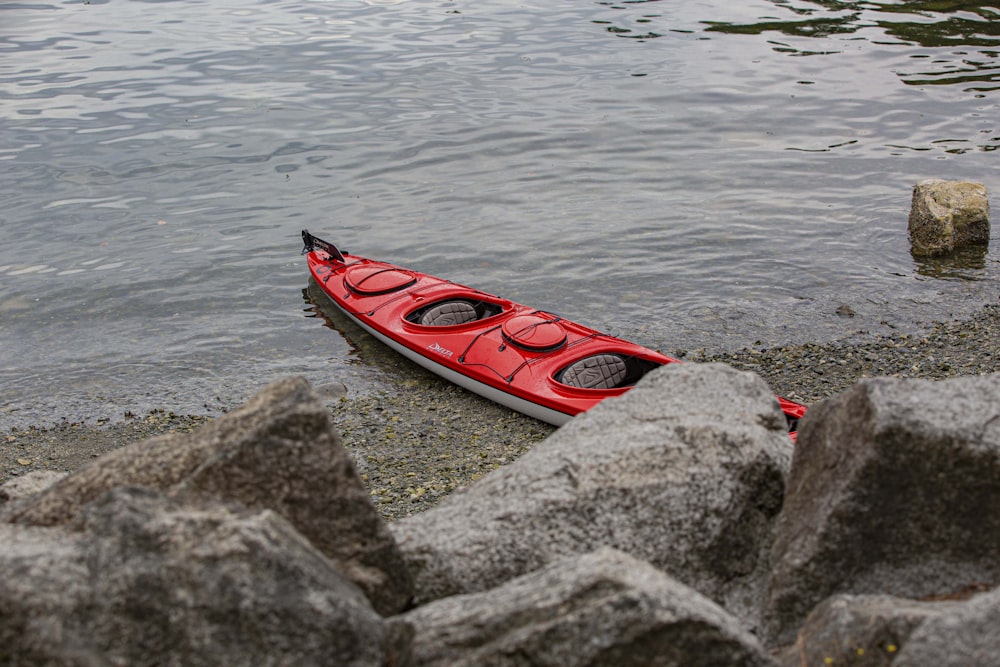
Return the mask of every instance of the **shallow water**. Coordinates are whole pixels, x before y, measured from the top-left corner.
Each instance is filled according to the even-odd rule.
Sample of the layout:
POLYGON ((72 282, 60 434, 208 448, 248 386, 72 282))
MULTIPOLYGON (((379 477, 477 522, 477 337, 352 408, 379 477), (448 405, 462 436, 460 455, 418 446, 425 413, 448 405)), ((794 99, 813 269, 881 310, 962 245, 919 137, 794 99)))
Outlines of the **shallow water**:
POLYGON ((3 427, 139 413, 156 406, 209 414, 243 399, 269 380, 292 373, 362 391, 378 377, 378 365, 358 360, 350 341, 324 325, 303 297, 307 276, 298 236, 302 227, 357 252, 437 274, 555 312, 668 352, 833 339, 950 319, 997 298, 1000 270, 996 244, 945 262, 916 262, 907 249, 906 222, 913 183, 928 177, 977 180, 997 191, 995 163, 1000 142, 1000 5, 992 3, 868 2, 645 2, 458 0, 91 2, 0 4, 0 398, 3 427))

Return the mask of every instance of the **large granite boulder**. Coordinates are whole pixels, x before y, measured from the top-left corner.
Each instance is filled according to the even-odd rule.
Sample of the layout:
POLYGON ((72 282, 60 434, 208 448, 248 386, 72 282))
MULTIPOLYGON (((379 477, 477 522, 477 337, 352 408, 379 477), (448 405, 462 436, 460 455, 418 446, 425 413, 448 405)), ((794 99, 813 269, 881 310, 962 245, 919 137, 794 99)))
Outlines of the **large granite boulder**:
POLYGON ((652 566, 606 546, 590 554, 562 558, 539 570, 512 580, 490 591, 443 598, 398 617, 414 627, 413 663, 428 667, 478 667, 506 665, 621 667, 724 665, 728 667, 774 664, 755 636, 745 631, 737 620, 711 601, 652 566))
POLYGON ((451 595, 483 591, 540 568, 562 556, 585 554, 606 544, 659 567, 720 604, 749 626, 755 625, 768 563, 772 524, 781 505, 792 448, 783 415, 773 394, 758 376, 718 364, 676 364, 652 372, 624 396, 605 401, 563 427, 518 460, 448 498, 435 508, 391 524, 415 580, 415 600, 420 604, 451 595))
POLYGON ((970 245, 988 243, 990 238, 989 207, 987 189, 983 184, 965 181, 947 181, 939 179, 929 179, 920 182, 914 187, 908 224, 912 254, 919 257, 943 255, 970 245))
POLYGON ((800 667, 804 665, 841 665, 855 667, 890 667, 917 627, 929 619, 957 608, 961 604, 953 601, 924 602, 880 595, 868 596, 836 595, 824 601, 813 610, 798 633, 796 643, 783 652, 781 663, 785 667, 800 667))
POLYGON ((110 452, 34 496, 5 504, 0 511, 0 520, 35 526, 59 526, 72 520, 88 503, 117 486, 136 485, 162 490, 174 496, 207 496, 240 503, 251 509, 271 509, 285 517, 366 592, 374 607, 382 614, 397 613, 407 606, 413 585, 390 531, 372 504, 367 491, 333 427, 330 414, 303 378, 293 377, 274 382, 240 408, 191 433, 160 436, 110 452))
POLYGON ((784 505, 777 525, 766 615, 767 636, 776 643, 790 643, 812 607, 834 593, 883 594, 911 598, 958 593, 973 587, 1000 583, 1000 513, 990 509, 1000 507, 1000 374, 934 382, 923 380, 876 379, 863 381, 842 394, 813 406, 800 428, 784 505))
POLYGON ((913 632, 892 667, 959 667, 1000 665, 1000 588, 977 596, 962 604, 928 619, 913 632))
POLYGON ((363 593, 284 519, 272 511, 248 511, 215 504, 182 504, 142 487, 125 487, 109 492, 84 509, 66 526, 52 528, 0 523, 0 664, 13 666, 62 665, 83 667, 113 665, 364 665, 406 664, 413 631, 404 623, 387 623, 374 611, 363 593))

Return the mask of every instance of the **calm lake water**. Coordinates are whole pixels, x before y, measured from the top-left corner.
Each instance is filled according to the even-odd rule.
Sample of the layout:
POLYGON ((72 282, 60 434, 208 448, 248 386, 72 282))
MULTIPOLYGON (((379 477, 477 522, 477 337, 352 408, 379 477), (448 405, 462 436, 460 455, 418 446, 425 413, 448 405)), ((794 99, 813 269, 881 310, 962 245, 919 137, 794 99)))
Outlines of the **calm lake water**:
POLYGON ((39 1, 0 4, 0 425, 5 428, 87 418, 115 418, 161 406, 181 412, 209 413, 238 403, 271 379, 294 373, 364 391, 379 375, 302 297, 308 280, 298 233, 304 227, 353 251, 427 271, 558 313, 667 352, 819 341, 918 327, 996 301, 1000 288, 998 243, 950 262, 916 262, 909 253, 905 227, 913 183, 928 177, 977 180, 1000 192, 1000 3, 766 1, 424 0, 39 1), (854 310, 853 318, 837 316, 841 304, 854 310))

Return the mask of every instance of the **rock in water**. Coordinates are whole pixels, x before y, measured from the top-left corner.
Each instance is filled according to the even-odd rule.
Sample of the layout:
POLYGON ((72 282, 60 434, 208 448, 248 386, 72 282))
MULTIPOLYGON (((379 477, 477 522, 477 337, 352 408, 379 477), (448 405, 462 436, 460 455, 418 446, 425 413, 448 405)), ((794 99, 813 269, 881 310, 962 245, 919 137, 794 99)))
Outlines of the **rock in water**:
POLYGON ((964 181, 948 181, 937 179, 920 181, 914 188, 908 226, 912 253, 919 257, 943 255, 970 245, 988 243, 990 238, 989 207, 987 189, 983 184, 964 181))

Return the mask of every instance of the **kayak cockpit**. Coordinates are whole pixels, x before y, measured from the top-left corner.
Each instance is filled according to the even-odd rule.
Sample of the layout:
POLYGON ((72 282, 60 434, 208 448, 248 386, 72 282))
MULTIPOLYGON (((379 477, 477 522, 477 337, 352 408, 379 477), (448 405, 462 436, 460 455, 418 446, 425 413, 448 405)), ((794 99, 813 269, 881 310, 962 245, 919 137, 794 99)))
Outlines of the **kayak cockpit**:
POLYGON ((561 384, 578 389, 586 389, 607 390, 634 386, 648 372, 665 364, 633 355, 627 355, 610 352, 603 352, 579 359, 561 369, 555 374, 554 379, 561 384))
POLYGON ((433 327, 450 326, 455 326, 473 322, 478 322, 501 314, 506 311, 502 305, 484 300, 450 298, 425 305, 407 314, 404 319, 408 322, 416 325, 433 327))

